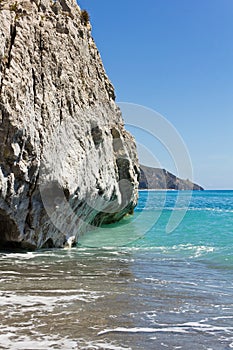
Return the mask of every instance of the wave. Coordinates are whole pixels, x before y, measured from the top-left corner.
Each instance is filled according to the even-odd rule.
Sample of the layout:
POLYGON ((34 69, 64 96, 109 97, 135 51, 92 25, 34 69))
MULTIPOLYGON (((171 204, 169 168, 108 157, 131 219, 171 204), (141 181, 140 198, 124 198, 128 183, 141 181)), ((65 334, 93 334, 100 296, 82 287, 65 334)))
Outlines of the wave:
POLYGON ((218 208, 208 207, 199 208, 197 207, 189 207, 188 210, 191 211, 208 211, 215 212, 224 213, 222 212, 229 213, 233 213, 233 209, 218 208))
POLYGON ((189 211, 203 211, 201 212, 209 211, 219 213, 233 213, 233 209, 229 209, 208 207, 185 207, 187 206, 181 207, 173 207, 167 206, 161 207, 151 206, 148 206, 144 207, 137 207, 134 212, 150 211, 154 212, 159 211, 175 211, 173 210, 180 211, 186 210, 189 211))
POLYGON ((183 333, 200 332, 211 333, 222 332, 226 333, 231 334, 233 335, 233 327, 216 326, 214 325, 208 324, 204 324, 201 322, 186 322, 188 323, 184 323, 175 325, 167 325, 165 324, 155 328, 137 327, 133 328, 119 327, 110 329, 106 329, 98 333, 98 337, 109 333, 156 333, 160 332, 171 333, 183 333))

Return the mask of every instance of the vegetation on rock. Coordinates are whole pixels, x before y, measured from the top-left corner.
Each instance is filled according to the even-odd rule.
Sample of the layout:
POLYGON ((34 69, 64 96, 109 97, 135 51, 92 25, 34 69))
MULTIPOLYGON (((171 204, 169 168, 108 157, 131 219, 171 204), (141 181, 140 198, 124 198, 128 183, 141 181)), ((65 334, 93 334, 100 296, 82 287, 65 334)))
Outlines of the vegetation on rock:
POLYGON ((86 10, 82 10, 81 13, 81 23, 85 25, 86 26, 90 20, 90 18, 89 14, 86 10))

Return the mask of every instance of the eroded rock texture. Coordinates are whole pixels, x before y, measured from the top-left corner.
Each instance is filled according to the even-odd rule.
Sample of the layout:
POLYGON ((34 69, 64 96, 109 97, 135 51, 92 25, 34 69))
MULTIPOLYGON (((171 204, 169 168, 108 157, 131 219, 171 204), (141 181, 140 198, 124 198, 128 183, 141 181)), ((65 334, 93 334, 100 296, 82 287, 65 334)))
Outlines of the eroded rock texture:
POLYGON ((91 26, 74 0, 38 0, 10 1, 0 0, 0 200, 0 246, 33 248, 50 247, 62 247, 70 236, 75 236, 76 241, 79 235, 89 229, 88 225, 98 225, 119 220, 126 214, 132 212, 137 201, 138 169, 137 155, 134 140, 125 130, 120 112, 114 101, 115 97, 114 89, 104 70, 99 53, 91 36, 91 26))

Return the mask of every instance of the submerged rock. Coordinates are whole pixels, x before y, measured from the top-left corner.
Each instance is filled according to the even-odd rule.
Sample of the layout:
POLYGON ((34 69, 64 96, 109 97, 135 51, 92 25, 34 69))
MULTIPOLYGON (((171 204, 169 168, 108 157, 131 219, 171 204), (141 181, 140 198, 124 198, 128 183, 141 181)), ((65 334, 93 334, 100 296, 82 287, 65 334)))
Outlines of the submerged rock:
POLYGON ((114 101, 115 97, 114 89, 106 74, 98 51, 91 35, 91 27, 87 16, 80 9, 74 0, 31 0, 17 1, 1 0, 0 5, 0 176, 0 247, 40 248, 45 247, 63 247, 71 236, 75 236, 75 240, 93 226, 120 220, 126 213, 132 213, 137 201, 137 194, 139 167, 134 139, 124 128, 121 113, 114 101))

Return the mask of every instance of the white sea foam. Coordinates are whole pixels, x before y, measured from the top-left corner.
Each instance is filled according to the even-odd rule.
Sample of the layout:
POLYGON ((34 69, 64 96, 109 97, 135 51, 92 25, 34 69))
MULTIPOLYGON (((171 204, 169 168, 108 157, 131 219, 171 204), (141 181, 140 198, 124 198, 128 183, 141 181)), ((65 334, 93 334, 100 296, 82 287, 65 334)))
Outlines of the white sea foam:
POLYGON ((0 339, 1 349, 14 350, 23 350, 27 349, 34 350, 54 349, 54 345, 56 349, 67 350, 77 349, 77 343, 76 341, 64 338, 60 339, 55 336, 47 336, 43 334, 38 334, 34 339, 27 336, 16 337, 17 328, 15 328, 15 333, 9 331, 4 334, 0 335, 0 339))
POLYGON ((119 346, 111 343, 105 342, 86 342, 83 346, 79 344, 79 345, 78 349, 81 350, 132 350, 132 348, 119 346))
POLYGON ((183 207, 178 207, 174 208, 174 206, 165 206, 161 207, 157 206, 153 203, 154 204, 150 206, 148 205, 145 207, 141 206, 138 206, 136 211, 139 209, 143 209, 143 211, 148 212, 162 211, 164 210, 168 212, 175 211, 182 211, 186 209, 188 210, 186 211, 194 211, 203 212, 208 211, 206 212, 223 213, 233 213, 233 209, 229 209, 213 207, 190 207, 186 208, 185 206, 183 207))
MULTIPOLYGON (((23 350, 27 349, 36 350, 53 349, 70 350, 74 349, 85 350, 100 350, 104 349, 109 350, 132 350, 132 348, 118 345, 114 342, 109 342, 105 340, 101 341, 91 341, 81 338, 75 339, 71 339, 68 337, 61 337, 57 335, 52 334, 46 335, 40 332, 35 331, 31 332, 31 336, 24 334, 19 335, 19 330, 18 326, 12 326, 6 327, 0 326, 0 348, 10 350, 23 350)), ((32 324, 29 322, 20 325, 21 331, 31 329, 32 324)))
POLYGON ((233 316, 220 316, 216 317, 213 317, 212 320, 226 319, 233 319, 233 316))
POLYGON ((104 335, 110 333, 147 333, 166 332, 172 332, 185 333, 187 332, 186 329, 183 329, 179 327, 153 328, 142 328, 138 327, 132 328, 118 327, 116 328, 110 329, 106 329, 102 331, 100 331, 97 335, 99 336, 104 335))
MULTIPOLYGON (((0 299, 0 306, 10 306, 14 305, 14 307, 23 307, 25 312, 29 308, 35 310, 40 309, 40 310, 44 309, 48 311, 53 311, 55 307, 59 304, 60 305, 66 305, 70 303, 81 301, 81 302, 90 303, 104 296, 93 291, 91 292, 83 290, 73 290, 69 291, 63 290, 48 290, 46 291, 40 291, 44 293, 49 295, 35 295, 25 294, 23 295, 15 293, 16 292, 5 291, 0 294, 1 298, 0 299), (60 295, 54 296, 50 296, 49 293, 56 293, 60 295)), ((33 293, 35 291, 30 291, 33 293)), ((9 310, 6 312, 10 312, 9 310)))
POLYGON ((4 334, 0 334, 0 348, 6 350, 23 350, 27 349, 34 350, 54 349, 69 350, 77 349, 82 350, 132 350, 132 348, 118 345, 112 342, 102 341, 88 341, 84 339, 70 339, 67 337, 63 337, 61 338, 55 335, 50 335, 48 336, 41 333, 34 332, 33 337, 26 336, 17 336, 18 328, 14 327, 4 328, 4 334))
POLYGON ((171 325, 160 325, 160 327, 152 328, 143 328, 138 327, 132 328, 119 327, 110 329, 106 329, 98 333, 99 336, 110 333, 156 333, 160 332, 173 333, 189 333, 193 331, 204 332, 211 332, 209 333, 222 332, 233 333, 233 327, 229 327, 217 326, 209 324, 204 324, 200 322, 186 322, 188 323, 178 324, 173 326, 171 325))
POLYGON ((0 271, 0 275, 7 275, 5 274, 9 275, 7 274, 12 275, 10 274, 17 275, 21 275, 21 273, 19 272, 13 271, 9 271, 3 270, 5 271, 0 271))
MULTIPOLYGON (((48 252, 46 253, 30 252, 26 252, 28 253, 4 253, 0 254, 0 259, 13 259, 19 261, 29 260, 32 259, 40 257, 48 257, 48 252)), ((51 252, 50 256, 56 255, 55 254, 51 252)))

